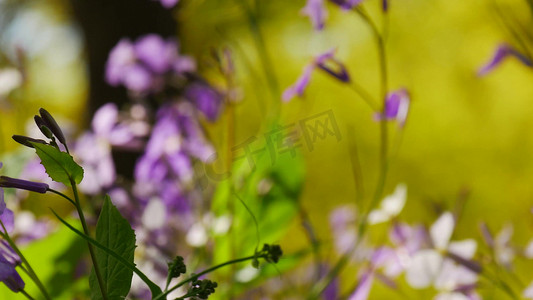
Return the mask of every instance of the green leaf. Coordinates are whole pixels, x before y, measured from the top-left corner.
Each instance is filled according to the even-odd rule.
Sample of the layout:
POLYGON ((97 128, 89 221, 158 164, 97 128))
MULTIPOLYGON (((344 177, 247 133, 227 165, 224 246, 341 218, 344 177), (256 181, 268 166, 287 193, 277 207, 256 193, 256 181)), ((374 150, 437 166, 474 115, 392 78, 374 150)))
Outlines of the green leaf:
POLYGON ((133 272, 142 280, 146 283, 150 290, 153 298, 163 293, 160 288, 135 266, 135 264, 127 260, 119 254, 101 244, 89 236, 80 231, 60 217, 53 209, 52 212, 60 222, 61 222, 72 231, 85 240, 106 253, 112 257, 116 259, 133 272))
MULTIPOLYGON (((96 228, 96 240, 105 247, 121 255, 129 263, 134 264, 135 234, 127 220, 123 218, 121 214, 111 202, 109 196, 106 196, 104 203, 96 228)), ((101 249, 96 249, 96 260, 100 269, 105 289, 109 299, 124 299, 130 290, 133 273, 128 267, 101 249)), ((97 278, 93 269, 90 275, 89 281, 91 290, 91 299, 102 299, 101 293, 97 278)))
POLYGON ((36 143, 32 143, 35 149, 37 154, 41 160, 41 164, 44 166, 47 173, 54 181, 63 183, 68 186, 71 185, 71 178, 78 185, 83 179, 84 172, 81 166, 78 165, 68 153, 62 152, 53 146, 36 143))

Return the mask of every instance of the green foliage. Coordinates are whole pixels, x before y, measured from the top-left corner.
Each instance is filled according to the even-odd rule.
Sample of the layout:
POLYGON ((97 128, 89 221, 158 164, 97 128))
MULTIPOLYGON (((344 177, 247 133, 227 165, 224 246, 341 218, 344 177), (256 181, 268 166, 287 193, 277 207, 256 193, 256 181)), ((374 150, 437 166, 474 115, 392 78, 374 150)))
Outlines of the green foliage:
MULTIPOLYGON (((96 227, 96 240, 104 246, 113 251, 120 254, 124 259, 133 264, 134 260, 135 240, 135 234, 127 220, 123 218, 121 214, 111 202, 107 195, 96 227)), ((101 274, 105 284, 104 288, 107 292, 109 299, 124 299, 130 290, 133 271, 125 265, 101 249, 96 249, 96 259, 102 273, 101 274)), ((91 299, 102 299, 102 297, 96 276, 93 269, 90 276, 91 299)))
POLYGON ((135 264, 129 261, 119 254, 105 246, 99 242, 75 228, 58 215, 55 211, 52 210, 57 219, 72 231, 82 238, 107 254, 111 257, 119 261, 130 270, 136 273, 137 276, 146 283, 149 288, 151 292, 153 297, 163 294, 162 293, 161 289, 146 276, 146 275, 136 268, 135 264))
POLYGON ((71 178, 77 185, 82 181, 84 174, 82 167, 78 165, 68 153, 62 152, 53 146, 36 143, 32 143, 35 149, 37 154, 41 160, 41 164, 45 167, 47 173, 54 181, 62 183, 70 187, 71 182, 71 178))
MULTIPOLYGON (((303 185, 304 177, 303 159, 300 155, 292 156, 288 153, 277 156, 274 164, 268 156, 257 157, 255 169, 251 169, 247 161, 235 165, 231 180, 220 182, 214 196, 213 209, 218 216, 229 212, 233 206, 234 214, 232 232, 228 235, 221 236, 216 239, 215 258, 215 263, 220 263, 236 257, 243 256, 258 250, 258 234, 261 242, 272 243, 278 241, 286 232, 297 215, 299 207, 298 199, 303 185), (257 222, 258 230, 256 229, 255 222, 257 222)), ((220 272, 229 272, 228 269, 220 272)))

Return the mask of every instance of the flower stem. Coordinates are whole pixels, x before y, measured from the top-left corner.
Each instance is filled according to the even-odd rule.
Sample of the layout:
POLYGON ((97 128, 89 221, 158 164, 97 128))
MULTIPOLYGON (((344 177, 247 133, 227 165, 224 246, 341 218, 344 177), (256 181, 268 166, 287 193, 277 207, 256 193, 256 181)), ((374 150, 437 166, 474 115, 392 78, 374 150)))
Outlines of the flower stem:
POLYGON ((202 276, 218 269, 225 266, 234 264, 242 262, 256 258, 262 258, 266 256, 264 255, 254 255, 246 257, 232 260, 231 260, 221 264, 214 266, 203 271, 190 277, 189 278, 178 283, 171 288, 166 291, 162 294, 159 295, 155 298, 152 300, 166 299, 166 296, 171 292, 187 283, 197 279, 202 276))
MULTIPOLYGON (((359 244, 365 237, 367 226, 367 218, 370 211, 376 207, 382 197, 386 181, 388 169, 388 135, 387 120, 381 117, 380 124, 380 133, 379 170, 376 186, 372 200, 363 216, 361 221, 358 227, 356 244, 353 247, 339 258, 333 269, 329 272, 325 278, 313 286, 308 299, 317 299, 324 291, 334 279, 344 268, 347 264, 351 255, 357 248, 359 244)), ((373 35, 375 39, 378 50, 378 57, 380 72, 380 97, 382 101, 381 114, 384 114, 386 106, 386 99, 388 87, 388 72, 385 45, 385 40, 374 22, 362 8, 357 7, 353 10, 370 26, 373 35)))
POLYGON ((22 263, 25 267, 23 269, 34 283, 35 283, 46 300, 52 300, 48 293, 46 289, 29 263, 20 250, 16 245, 9 235, 3 223, 0 220, 0 224, 2 228, 4 233, 0 233, 3 239, 4 238, 19 257, 22 263))
MULTIPOLYGON (((97 261, 94 249, 91 243, 87 243, 93 265, 95 273, 103 299, 106 300, 108 299, 100 269, 97 261)), ((83 230, 86 235, 90 236, 90 233, 81 206, 76 184, 72 178, 70 180, 75 200, 74 204, 78 213, 83 230)))
POLYGON ((50 188, 47 190, 58 195, 64 198, 70 202, 75 206, 76 206, 76 205, 75 201, 71 199, 71 198, 60 192, 50 188))
POLYGON ((20 292, 29 299, 32 300, 34 300, 34 298, 29 295, 25 290, 21 290, 20 292))

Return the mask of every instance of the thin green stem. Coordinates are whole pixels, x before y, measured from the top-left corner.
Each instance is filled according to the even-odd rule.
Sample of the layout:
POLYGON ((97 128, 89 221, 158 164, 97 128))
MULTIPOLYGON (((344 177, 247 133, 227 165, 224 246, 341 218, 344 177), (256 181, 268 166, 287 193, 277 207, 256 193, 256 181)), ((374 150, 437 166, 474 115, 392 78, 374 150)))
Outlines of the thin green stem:
POLYGON ((256 13, 245 0, 239 0, 240 5, 242 6, 246 14, 247 20, 248 18, 249 27, 252 33, 254 44, 258 53, 261 65, 266 77, 267 82, 270 90, 273 95, 273 107, 267 115, 267 121, 272 117, 273 124, 278 117, 281 104, 279 100, 281 93, 274 73, 272 70, 273 64, 268 53, 264 38, 256 16, 256 13))
POLYGON ((47 190, 58 195, 64 198, 74 205, 75 207, 76 205, 75 201, 71 199, 71 198, 60 192, 50 188, 47 190))
POLYGON ((3 239, 4 238, 19 257, 24 267, 22 269, 27 273, 31 280, 35 283, 42 294, 47 300, 52 300, 48 293, 45 287, 42 283, 33 269, 23 254, 10 237, 2 221, 0 221, 0 224, 3 230, 3 233, 0 233, 3 239))
POLYGON ((348 85, 352 91, 353 90, 358 96, 360 96, 367 105, 374 111, 378 111, 378 107, 375 102, 374 98, 361 86, 357 83, 356 82, 352 82, 352 83, 348 85))
POLYGON ((33 300, 34 300, 34 298, 28 294, 25 290, 21 290, 20 293, 27 297, 28 299, 33 300))
MULTIPOLYGON (((376 187, 373 198, 364 214, 358 227, 357 236, 357 240, 352 249, 343 254, 339 259, 332 270, 324 279, 317 283, 311 291, 309 299, 317 299, 324 291, 338 274, 339 274, 349 261, 352 252, 356 250, 359 244, 365 237, 367 226, 367 218, 370 211, 376 207, 382 197, 386 181, 388 169, 388 135, 387 120, 382 117, 380 121, 380 133, 379 172, 376 187)), ((360 7, 356 7, 354 10, 370 27, 373 35, 375 39, 378 50, 378 57, 380 72, 380 96, 382 103, 381 114, 384 115, 386 107, 386 99, 388 88, 388 74, 385 45, 385 42, 382 35, 374 22, 364 10, 360 7)))
MULTIPOLYGON (((107 293, 105 289, 104 283, 98 263, 96 257, 94 249, 91 243, 87 243, 94 269, 102 296, 104 300, 108 299, 107 293)), ((74 204, 76 207, 84 233, 88 236, 90 236, 89 228, 88 228, 83 211, 81 207, 80 201, 75 181, 71 177, 70 180, 75 200, 74 204)))
POLYGON ((190 277, 189 278, 178 283, 171 288, 166 291, 152 300, 166 299, 166 296, 173 291, 187 283, 197 279, 202 276, 216 270, 225 266, 234 264, 254 259, 255 258, 261 258, 266 256, 264 255, 259 255, 261 256, 254 255, 246 257, 228 261, 224 263, 214 266, 203 271, 190 277))

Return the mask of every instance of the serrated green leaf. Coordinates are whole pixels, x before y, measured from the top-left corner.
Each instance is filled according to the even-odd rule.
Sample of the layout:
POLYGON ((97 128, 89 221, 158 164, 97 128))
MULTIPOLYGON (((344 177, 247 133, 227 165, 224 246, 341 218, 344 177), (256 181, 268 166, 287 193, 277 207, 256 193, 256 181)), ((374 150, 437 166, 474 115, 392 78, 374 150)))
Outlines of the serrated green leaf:
POLYGON ((71 185, 71 178, 78 185, 83 179, 84 172, 82 167, 78 165, 68 153, 62 152, 53 146, 36 143, 32 143, 35 149, 37 154, 41 160, 41 164, 44 166, 47 173, 54 181, 62 183, 66 185, 71 185))
MULTIPOLYGON (((127 220, 123 218, 121 214, 111 202, 109 196, 106 196, 104 203, 96 228, 96 240, 102 245, 119 254, 130 263, 134 264, 135 234, 127 220)), ((124 299, 130 290, 133 273, 133 271, 122 263, 101 249, 96 249, 96 260, 100 269, 108 299, 124 299)), ((93 268, 89 280, 91 291, 91 299, 102 299, 100 288, 93 268)))
POLYGON ((119 254, 100 243, 91 237, 86 235, 67 222, 63 219, 52 209, 52 212, 60 222, 64 224, 68 228, 77 235, 93 245, 119 261, 125 266, 137 275, 149 288, 152 294, 152 298, 162 294, 162 290, 134 265, 135 264, 127 260, 119 254))

